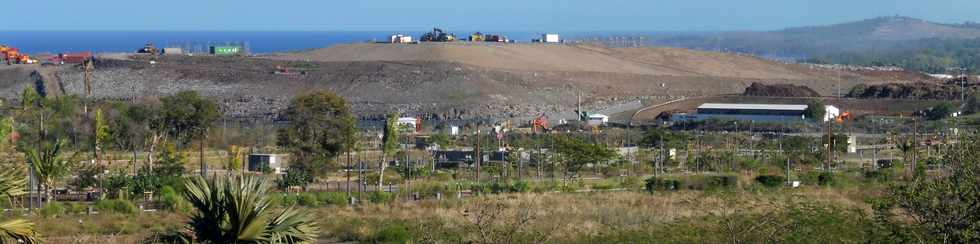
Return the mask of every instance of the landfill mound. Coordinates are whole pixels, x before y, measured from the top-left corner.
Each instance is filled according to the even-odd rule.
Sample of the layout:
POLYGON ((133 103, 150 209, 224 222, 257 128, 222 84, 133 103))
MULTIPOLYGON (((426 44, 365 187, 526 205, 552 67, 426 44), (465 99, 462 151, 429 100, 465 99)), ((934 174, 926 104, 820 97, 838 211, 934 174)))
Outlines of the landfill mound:
POLYGON ((377 44, 349 44, 295 53, 284 53, 271 55, 266 58, 278 60, 337 62, 362 61, 437 61, 458 63, 497 70, 555 72, 592 72, 663 76, 725 77, 736 78, 784 80, 820 79, 831 74, 825 70, 801 68, 797 65, 780 63, 749 56, 689 50, 674 48, 611 48, 597 45, 579 44, 522 44, 500 43, 461 43, 377 44))
POLYGON ((912 83, 890 83, 869 85, 861 84, 854 86, 846 96, 853 98, 872 99, 880 99, 884 98, 897 99, 937 99, 941 100, 960 99, 961 93, 970 94, 975 94, 980 88, 976 82, 970 82, 962 87, 957 82, 916 82, 912 83))
MULTIPOLYGON (((184 90, 194 90, 218 102, 229 117, 276 119, 279 113, 294 96, 317 89, 331 90, 350 101, 353 111, 362 118, 379 118, 389 112, 398 111, 410 116, 459 124, 471 121, 501 120, 524 121, 545 113, 553 120, 576 117, 572 111, 581 104, 582 110, 595 112, 644 104, 654 104, 685 97, 699 97, 740 92, 754 82, 769 84, 789 84, 805 86, 821 94, 828 94, 836 88, 838 73, 848 86, 865 83, 879 83, 893 78, 852 72, 810 68, 745 56, 667 48, 611 48, 587 45, 423 43, 419 44, 354 44, 301 52, 265 55, 258 57, 228 56, 189 56, 99 55, 92 77, 90 98, 104 100, 133 100, 170 94, 184 90)), ((68 65, 58 66, 0 67, 0 85, 0 97, 16 99, 22 88, 37 82, 29 76, 34 69, 39 69, 43 82, 66 94, 84 94, 84 77, 81 69, 68 65)))
POLYGON ((745 89, 742 95, 747 96, 774 97, 820 97, 819 93, 808 87, 803 85, 781 84, 764 84, 755 82, 745 89))

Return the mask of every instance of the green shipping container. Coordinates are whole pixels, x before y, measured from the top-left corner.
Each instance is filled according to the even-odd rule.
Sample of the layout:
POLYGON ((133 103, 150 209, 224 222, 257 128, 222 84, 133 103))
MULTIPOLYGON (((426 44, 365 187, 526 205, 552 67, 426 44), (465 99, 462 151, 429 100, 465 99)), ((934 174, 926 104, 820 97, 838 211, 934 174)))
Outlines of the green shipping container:
POLYGON ((239 54, 243 52, 243 48, 239 46, 212 46, 210 49, 210 53, 214 55, 234 55, 239 54))

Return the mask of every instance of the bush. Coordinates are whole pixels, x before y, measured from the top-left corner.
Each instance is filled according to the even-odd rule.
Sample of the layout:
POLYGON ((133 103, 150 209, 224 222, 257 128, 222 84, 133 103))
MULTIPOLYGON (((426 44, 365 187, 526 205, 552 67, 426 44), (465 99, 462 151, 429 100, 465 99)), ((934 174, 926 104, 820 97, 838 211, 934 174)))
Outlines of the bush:
POLYGON ((631 176, 623 178, 622 187, 632 189, 643 187, 643 183, 641 179, 638 177, 634 176, 631 176))
POLYGON ((389 224, 384 226, 373 235, 371 239, 372 243, 409 243, 412 238, 412 233, 410 232, 408 227, 403 224, 389 224))
POLYGON ((829 172, 822 172, 817 176, 818 185, 825 186, 829 186, 835 184, 835 177, 833 173, 829 172))
POLYGON ((320 202, 317 197, 317 196, 312 193, 311 193, 303 192, 305 193, 300 193, 296 195, 297 199, 297 203, 301 206, 310 207, 316 207, 320 206, 320 202))
POLYGON ((179 194, 171 186, 165 186, 161 188, 159 200, 158 200, 162 208, 174 212, 183 213, 187 213, 191 211, 191 207, 189 203, 179 194))
POLYGON ((128 200, 124 199, 114 199, 110 200, 101 200, 95 203, 95 208, 102 212, 124 214, 133 214, 139 211, 137 207, 133 203, 128 200))
POLYGON ((893 171, 884 169, 881 169, 873 171, 868 171, 864 172, 864 176, 865 180, 872 182, 876 182, 883 183, 892 181, 894 177, 893 171))
POLYGON ((762 175, 757 177, 756 176, 755 181, 756 181, 764 186, 772 188, 782 186, 786 180, 785 177, 781 176, 771 175, 762 175))
POLYGON ((346 193, 340 192, 323 192, 317 194, 317 200, 322 204, 338 206, 346 206, 349 200, 346 193))
POLYGON ((719 175, 715 176, 709 176, 706 181, 707 189, 728 188, 732 188, 738 185, 738 180, 737 176, 733 175, 719 175))
POLYGON ((66 213, 66 209, 61 203, 57 202, 49 202, 40 208, 40 213, 43 217, 48 218, 55 218, 60 216, 64 216, 66 213))
POLYGON ((385 203, 389 203, 393 201, 395 196, 391 193, 385 192, 379 192, 375 191, 368 195, 368 200, 372 203, 380 204, 385 203))
POLYGON ((531 187, 529 183, 526 181, 521 180, 523 181, 517 181, 512 184, 510 188, 511 192, 522 193, 526 193, 531 191, 531 187))
POLYGON ((646 190, 652 193, 656 191, 675 191, 680 190, 681 182, 677 180, 673 180, 663 179, 655 177, 651 177, 646 180, 646 190))

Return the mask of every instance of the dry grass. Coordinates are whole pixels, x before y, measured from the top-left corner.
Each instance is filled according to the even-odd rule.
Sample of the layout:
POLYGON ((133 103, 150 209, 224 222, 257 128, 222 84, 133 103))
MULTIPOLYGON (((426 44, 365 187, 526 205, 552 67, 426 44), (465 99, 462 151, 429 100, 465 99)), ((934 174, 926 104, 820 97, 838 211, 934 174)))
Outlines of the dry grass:
MULTIPOLYGON (((494 195, 461 200, 428 201, 387 205, 366 205, 358 207, 326 208, 315 210, 324 220, 324 236, 344 240, 369 241, 381 229, 393 223, 404 223, 424 230, 418 232, 433 234, 444 233, 457 233, 459 240, 479 243, 510 242, 540 242, 529 238, 542 238, 547 242, 577 241, 614 231, 633 230, 642 230, 654 225, 709 216, 723 216, 738 213, 764 213, 780 209, 790 204, 804 202, 836 206, 842 208, 867 210, 868 206, 859 200, 851 198, 849 193, 835 190, 806 188, 786 191, 756 193, 748 192, 715 193, 693 192, 681 192, 658 194, 629 192, 574 194, 560 193, 494 195)), ((446 236, 432 237, 437 242, 447 241, 446 236)))

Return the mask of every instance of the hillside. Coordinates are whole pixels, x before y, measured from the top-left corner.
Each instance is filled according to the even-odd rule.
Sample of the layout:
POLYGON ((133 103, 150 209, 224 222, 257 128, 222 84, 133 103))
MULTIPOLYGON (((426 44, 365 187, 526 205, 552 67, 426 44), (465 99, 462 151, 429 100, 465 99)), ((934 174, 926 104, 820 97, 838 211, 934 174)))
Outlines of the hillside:
MULTIPOLYGON (((816 58, 826 58, 873 52, 880 55, 925 49, 929 42, 938 41, 956 42, 961 41, 970 41, 980 37, 980 28, 975 24, 943 24, 909 17, 896 16, 876 18, 852 22, 821 26, 801 27, 770 31, 746 31, 644 36, 631 36, 643 45, 663 46, 744 53, 773 58, 801 60, 816 58)), ((830 62, 844 62, 850 58, 835 58, 830 62)), ((907 66, 897 63, 886 63, 892 65, 907 66)), ((856 63, 864 65, 874 65, 871 63, 856 63)), ((919 69, 909 65, 910 69, 919 69)), ((932 48, 929 50, 944 50, 932 48)), ((887 62, 889 58, 881 60, 887 62)))
MULTIPOLYGON (((858 84, 915 80, 916 76, 900 72, 874 73, 843 72, 768 61, 753 57, 670 48, 609 48, 587 45, 476 44, 458 43, 446 44, 431 43, 411 45, 367 44, 345 45, 294 53, 283 53, 257 57, 165 56, 150 64, 145 56, 104 56, 96 63, 92 96, 97 99, 130 100, 162 95, 190 88, 219 101, 232 118, 275 119, 293 95, 316 89, 331 89, 351 101, 354 111, 363 118, 376 118, 389 111, 399 111, 436 120, 461 122, 476 120, 523 119, 545 113, 553 118, 572 117, 571 112, 581 95, 584 110, 608 113, 621 112, 676 98, 739 93, 752 83, 805 85, 824 95, 835 92, 838 74, 845 88, 858 84), (276 66, 289 68, 289 74, 275 74, 276 66)), ((45 89, 79 95, 83 88, 81 70, 69 66, 33 67, 46 74, 45 89)), ((35 83, 26 67, 0 69, 0 77, 9 77, 0 86, 0 95, 11 100, 24 87, 35 83)))

